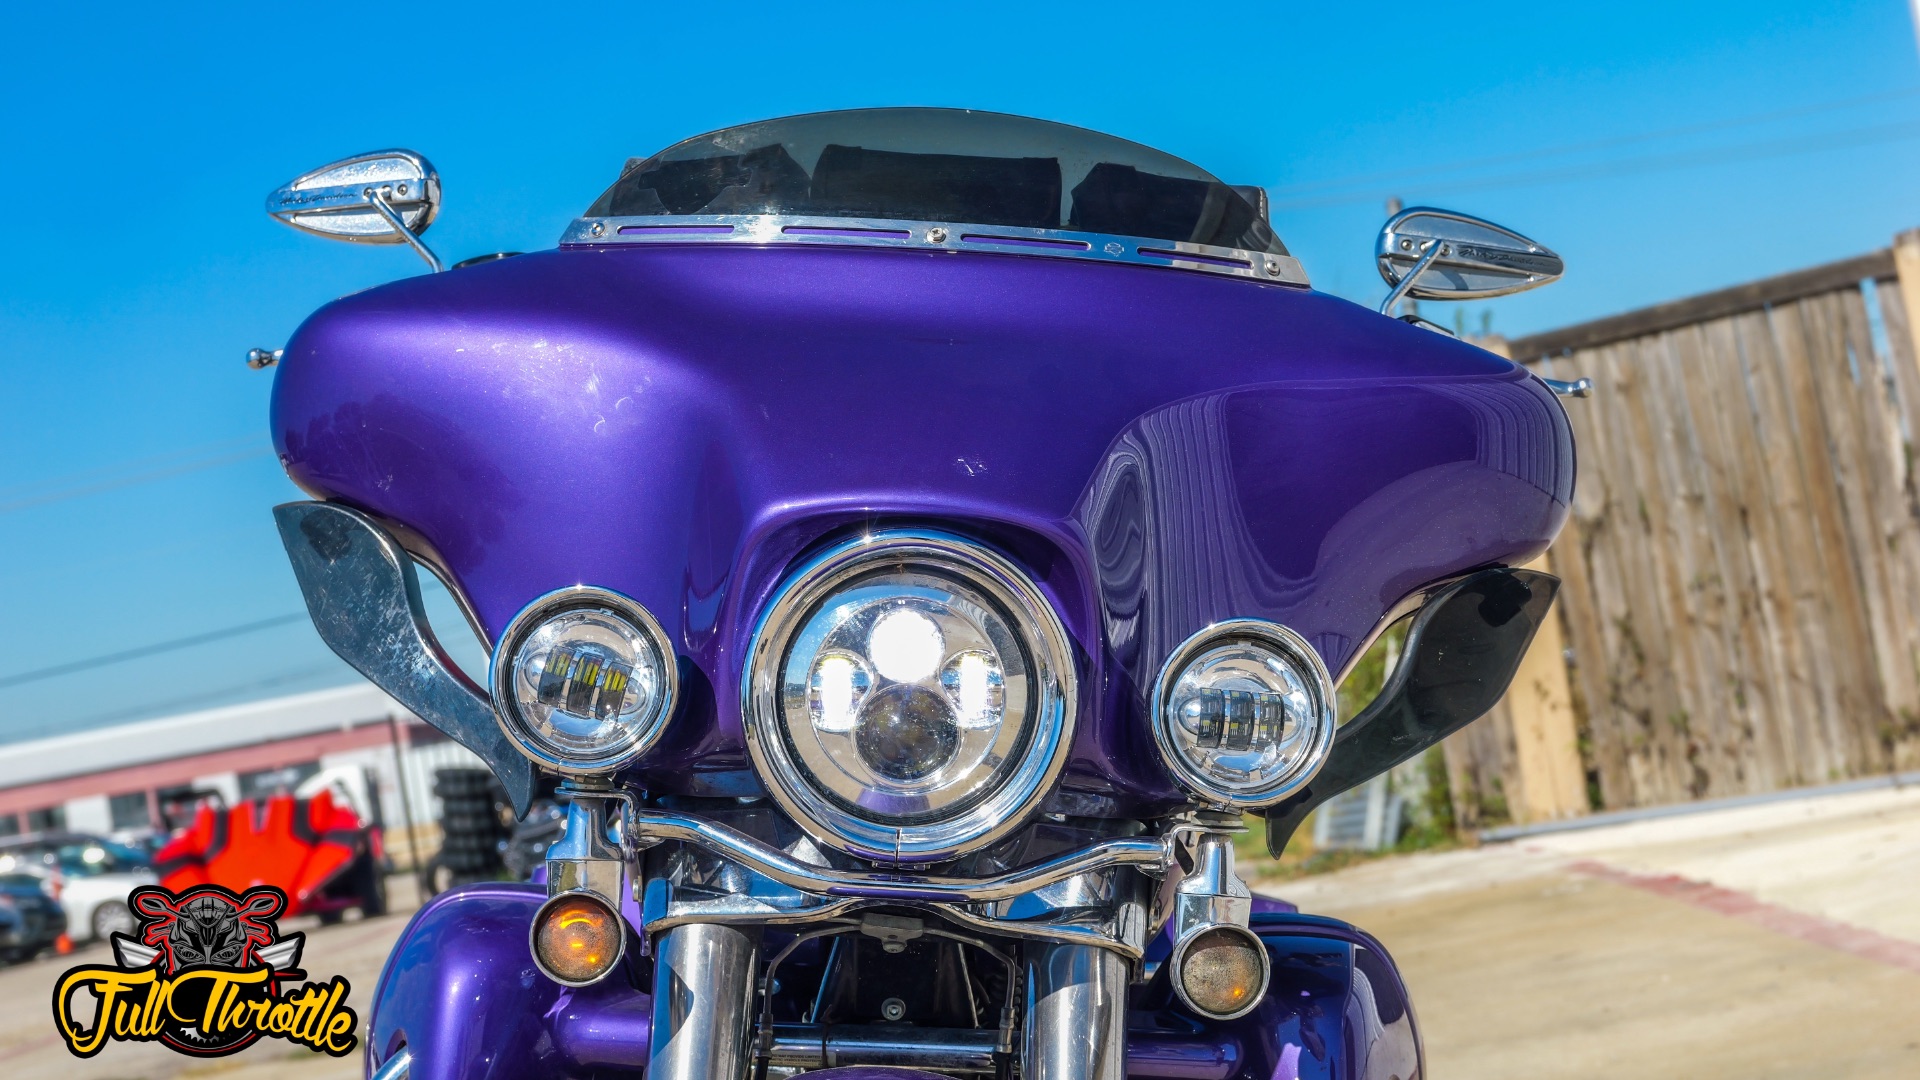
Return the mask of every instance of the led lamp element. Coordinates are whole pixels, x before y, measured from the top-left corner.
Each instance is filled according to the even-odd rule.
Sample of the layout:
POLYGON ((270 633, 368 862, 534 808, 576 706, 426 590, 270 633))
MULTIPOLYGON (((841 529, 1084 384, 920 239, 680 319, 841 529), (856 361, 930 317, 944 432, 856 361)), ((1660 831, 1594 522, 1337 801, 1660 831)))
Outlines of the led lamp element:
POLYGON ((550 978, 564 985, 578 987, 598 982, 611 972, 624 954, 626 941, 625 922, 603 899, 588 893, 565 893, 550 898, 535 915, 531 932, 531 950, 537 966, 550 978))
POLYGON ((672 711, 678 686, 674 655, 662 628, 641 605, 615 592, 578 585, 543 596, 518 614, 503 634, 492 658, 491 678, 495 707, 502 729, 524 754, 554 771, 573 776, 603 775, 624 766, 656 741, 672 711))
POLYGON ((1320 657, 1304 639, 1283 625, 1257 620, 1234 620, 1207 628, 1176 649, 1162 668, 1153 697, 1153 724, 1156 740, 1175 779, 1203 804, 1242 809, 1264 807, 1286 798, 1310 779, 1324 761, 1338 723, 1333 681, 1320 657))
POLYGON ((841 544, 801 567, 781 589, 762 619, 742 689, 750 751, 766 786, 791 816, 820 829, 842 851, 887 861, 933 861, 986 844, 1023 824, 1058 773, 1072 731, 1071 649, 1053 609, 1023 573, 998 555, 945 534, 888 532, 841 544))
POLYGON ((943 637, 934 621, 911 607, 900 607, 887 612, 874 621, 868 640, 868 653, 880 675, 900 683, 915 683, 933 674, 942 660, 944 649, 943 637))

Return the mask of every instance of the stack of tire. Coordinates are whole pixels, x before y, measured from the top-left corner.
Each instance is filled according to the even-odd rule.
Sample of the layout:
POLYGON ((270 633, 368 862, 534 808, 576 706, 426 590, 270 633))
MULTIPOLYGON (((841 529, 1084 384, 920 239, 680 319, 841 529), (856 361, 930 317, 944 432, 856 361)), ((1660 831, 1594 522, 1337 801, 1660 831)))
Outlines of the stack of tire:
POLYGON ((446 768, 435 771, 434 792, 441 802, 442 846, 425 868, 423 886, 428 895, 435 895, 447 889, 476 882, 499 880, 505 875, 501 849, 509 834, 499 811, 493 775, 485 769, 446 768))

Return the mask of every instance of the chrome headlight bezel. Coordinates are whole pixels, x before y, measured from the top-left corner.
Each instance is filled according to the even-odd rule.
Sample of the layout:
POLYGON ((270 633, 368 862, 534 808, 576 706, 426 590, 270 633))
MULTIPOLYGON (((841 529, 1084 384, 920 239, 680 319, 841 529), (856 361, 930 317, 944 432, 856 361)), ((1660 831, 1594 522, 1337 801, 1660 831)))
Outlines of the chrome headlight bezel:
POLYGON ((1151 702, 1151 727, 1163 761, 1177 783, 1198 801, 1210 806, 1240 810, 1261 809, 1282 801, 1306 785, 1325 762, 1338 726, 1338 708, 1335 683, 1324 661, 1305 638, 1286 626, 1266 620, 1242 618, 1215 623, 1189 637, 1168 656, 1155 681, 1151 702), (1291 769, 1258 787, 1235 789, 1193 768, 1176 749, 1171 726, 1176 721, 1168 706, 1176 685, 1190 664, 1215 647, 1247 641, 1280 654, 1307 675, 1314 702, 1311 738, 1308 750, 1291 769))
POLYGON ((521 610, 502 633, 490 658, 489 681, 497 723, 510 742, 536 764, 564 776, 599 777, 614 773, 642 755, 658 741, 679 700, 678 661, 665 630, 644 606, 625 595, 597 586, 575 585, 544 594, 521 610), (627 624, 654 654, 660 669, 661 691, 640 718, 633 736, 612 745, 602 753, 582 756, 563 753, 537 737, 521 712, 513 684, 516 655, 534 632, 555 618, 577 611, 603 612, 627 624))
POLYGON ((985 547, 959 536, 926 530, 889 530, 844 541, 808 560, 788 576, 762 613, 742 677, 742 710, 747 748, 759 777, 776 804, 794 820, 815 830, 823 842, 850 855, 881 862, 926 863, 948 860, 989 845, 1025 824, 1051 790, 1066 762, 1077 718, 1077 685, 1072 644, 1052 605, 1020 567, 985 547), (888 568, 919 568, 945 576, 989 597, 1005 614, 1030 666, 1025 743, 1010 771, 984 797, 949 816, 892 826, 857 815, 820 790, 797 761, 786 731, 783 686, 791 648, 816 611, 864 575, 888 568))

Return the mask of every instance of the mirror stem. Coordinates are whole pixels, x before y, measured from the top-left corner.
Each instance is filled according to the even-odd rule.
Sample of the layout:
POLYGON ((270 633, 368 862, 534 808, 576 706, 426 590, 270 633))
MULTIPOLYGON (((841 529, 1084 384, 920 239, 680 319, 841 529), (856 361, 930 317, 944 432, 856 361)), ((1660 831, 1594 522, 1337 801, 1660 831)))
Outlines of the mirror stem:
POLYGON ((1439 255, 1441 251, 1441 243, 1437 240, 1429 240, 1422 246, 1423 256, 1394 287, 1381 304, 1379 310, 1381 314, 1392 314, 1394 306, 1409 292, 1418 276, 1428 268, 1439 255))
MULTIPOLYGON (((442 272, 445 268, 440 259, 412 232, 406 227, 402 219, 387 201, 385 190, 375 189, 367 193, 367 198, 395 232, 424 259, 435 273, 442 272)), ((1419 265, 1424 268, 1425 262, 1419 265)))

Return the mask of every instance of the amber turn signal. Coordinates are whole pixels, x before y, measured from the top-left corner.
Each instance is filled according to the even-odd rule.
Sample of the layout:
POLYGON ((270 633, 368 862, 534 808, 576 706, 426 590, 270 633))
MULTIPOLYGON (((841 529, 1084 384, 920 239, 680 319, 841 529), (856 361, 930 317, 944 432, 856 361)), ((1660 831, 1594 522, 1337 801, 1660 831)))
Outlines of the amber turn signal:
POLYGON ((1268 979, 1268 963, 1264 947, 1250 931, 1236 926, 1215 926, 1191 935, 1176 946, 1173 958, 1173 982, 1183 1002, 1206 1017, 1222 1020, 1237 1017, 1251 1010, 1263 996, 1268 979))
POLYGON ((619 961, 625 949, 625 928, 623 919, 602 899, 592 893, 563 893, 549 899, 535 916, 532 931, 532 953, 537 965, 550 979, 568 986, 585 986, 603 979, 619 961))

